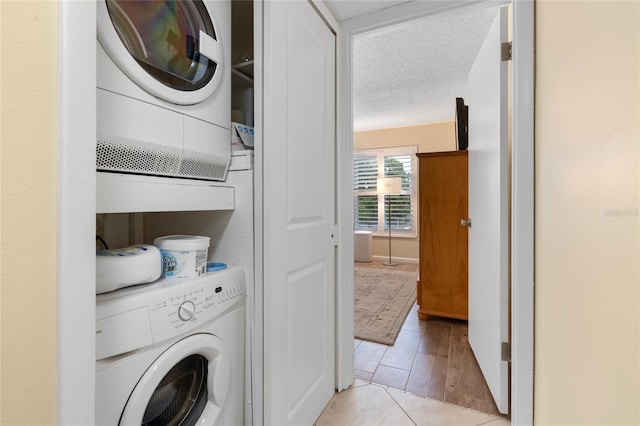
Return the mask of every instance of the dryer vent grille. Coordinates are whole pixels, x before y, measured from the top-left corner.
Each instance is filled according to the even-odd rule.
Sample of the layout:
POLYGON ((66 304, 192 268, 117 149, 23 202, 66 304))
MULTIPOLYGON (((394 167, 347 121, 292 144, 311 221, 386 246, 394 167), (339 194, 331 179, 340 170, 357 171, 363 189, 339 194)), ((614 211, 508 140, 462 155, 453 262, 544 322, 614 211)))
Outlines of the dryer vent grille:
POLYGON ((212 156, 203 157, 202 155, 194 152, 185 151, 179 168, 177 174, 177 175, 187 177, 210 176, 220 176, 222 181, 225 178, 230 160, 212 156))
POLYGON ((101 137, 97 139, 96 160, 96 169, 101 170, 114 171, 154 175, 211 180, 224 180, 230 163, 229 158, 186 151, 179 149, 138 141, 109 137, 101 137))

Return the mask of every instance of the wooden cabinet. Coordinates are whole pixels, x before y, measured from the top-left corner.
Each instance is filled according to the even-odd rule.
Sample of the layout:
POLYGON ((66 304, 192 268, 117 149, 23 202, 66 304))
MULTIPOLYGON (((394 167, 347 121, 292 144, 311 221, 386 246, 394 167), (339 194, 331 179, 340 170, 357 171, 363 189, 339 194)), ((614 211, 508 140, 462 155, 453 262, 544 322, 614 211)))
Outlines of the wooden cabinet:
POLYGON ((468 218, 468 151, 454 151, 437 153, 418 153, 419 163, 419 226, 420 275, 417 287, 418 317, 424 321, 429 315, 468 320, 468 228, 461 225, 461 220, 468 218))

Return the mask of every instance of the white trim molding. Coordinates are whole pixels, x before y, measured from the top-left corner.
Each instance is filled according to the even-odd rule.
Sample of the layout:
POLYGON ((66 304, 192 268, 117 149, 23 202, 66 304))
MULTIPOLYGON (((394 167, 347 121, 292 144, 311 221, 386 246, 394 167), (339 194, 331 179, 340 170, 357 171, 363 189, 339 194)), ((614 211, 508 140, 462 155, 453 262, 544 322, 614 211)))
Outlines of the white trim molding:
POLYGON ((58 5, 59 34, 58 39, 58 249, 57 257, 58 271, 58 322, 57 423, 63 425, 82 425, 95 423, 95 224, 96 174, 95 170, 96 106, 96 2, 60 1, 58 5))
MULTIPOLYGON (((392 257, 392 261, 402 263, 419 264, 419 259, 417 258, 395 257, 392 257)), ((378 261, 388 261, 388 256, 372 256, 372 259, 378 261)))
POLYGON ((513 59, 512 164, 512 201, 511 304, 512 308, 511 327, 512 366, 511 375, 511 420, 513 425, 532 425, 534 414, 533 388, 534 356, 534 80, 534 0, 515 0, 513 4, 513 38, 512 43, 513 59))

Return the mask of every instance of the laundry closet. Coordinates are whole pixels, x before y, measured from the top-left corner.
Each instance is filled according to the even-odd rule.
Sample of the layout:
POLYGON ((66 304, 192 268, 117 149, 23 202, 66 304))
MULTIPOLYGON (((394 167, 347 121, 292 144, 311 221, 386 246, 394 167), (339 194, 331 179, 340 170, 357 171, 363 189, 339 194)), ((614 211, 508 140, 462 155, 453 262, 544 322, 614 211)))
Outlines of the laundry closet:
POLYGON ((153 3, 109 0, 97 2, 97 88, 96 207, 97 292, 96 321, 96 424, 166 422, 182 419, 183 424, 252 424, 251 385, 251 349, 255 278, 254 265, 254 180, 253 1, 190 1, 153 3), (178 255, 195 253, 188 244, 171 250, 157 247, 161 238, 185 241, 201 237, 206 249, 196 272, 184 273, 184 277, 171 276, 178 255), (142 251, 159 251, 161 258, 157 265, 159 275, 152 279, 126 280, 145 266, 142 251), (164 374, 149 374, 155 368, 164 374))
POLYGON ((151 373, 154 360, 162 360, 162 368, 183 377, 183 370, 170 368, 177 338, 190 345, 185 362, 175 361, 199 378, 200 386, 185 386, 185 392, 198 394, 193 407, 225 423, 229 405, 239 404, 228 423, 261 424, 311 423, 338 389, 344 389, 353 380, 348 368, 336 372, 336 352, 350 354, 353 334, 336 326, 336 287, 352 266, 340 252, 351 253, 349 219, 338 212, 351 202, 344 190, 337 195, 336 174, 344 174, 350 161, 337 160, 337 78, 336 55, 339 25, 322 2, 253 2, 253 22, 245 13, 241 31, 253 28, 256 42, 231 55, 240 44, 225 47, 223 34, 230 34, 234 1, 195 1, 157 2, 158 6, 174 5, 180 8, 175 18, 193 29, 184 31, 172 23, 160 29, 133 18, 132 1, 61 3, 60 61, 61 123, 58 273, 58 418, 64 424, 118 423, 129 400, 138 408, 126 416, 156 416, 169 406, 162 397, 146 415, 145 402, 165 380, 151 373), (117 250, 138 242, 151 247, 156 238, 177 235, 209 237, 206 268, 222 263, 228 266, 180 286, 141 283, 96 295, 97 250, 117 250), (210 4, 228 6, 227 20, 202 19, 210 4), (254 151, 237 144, 251 145, 243 127, 232 137, 232 122, 254 128, 254 151), (162 47, 146 45, 127 26, 134 23, 162 47), (209 386, 211 368, 223 372, 209 399, 202 390, 209 386), (117 323, 122 331, 121 354, 110 339, 117 323), (155 330, 156 318, 165 318, 170 338, 155 330), (107 378, 132 374, 126 385, 107 378), (217 77, 214 68, 220 59, 224 73, 217 77), (207 278, 215 276, 227 277, 219 283, 207 278), (204 66, 183 66, 194 61, 204 66), (115 31, 114 18, 122 30, 115 31), (232 370, 224 367, 232 359, 232 370))

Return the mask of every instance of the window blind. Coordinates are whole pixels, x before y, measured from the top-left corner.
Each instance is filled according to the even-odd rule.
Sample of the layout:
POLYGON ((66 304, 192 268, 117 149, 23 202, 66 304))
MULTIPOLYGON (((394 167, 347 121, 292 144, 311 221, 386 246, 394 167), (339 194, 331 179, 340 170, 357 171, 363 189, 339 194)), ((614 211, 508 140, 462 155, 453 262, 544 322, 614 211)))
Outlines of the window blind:
POLYGON ((417 150, 415 146, 395 148, 357 151, 354 156, 353 178, 354 200, 354 222, 356 230, 370 230, 377 234, 383 234, 388 231, 390 216, 391 228, 399 236, 416 237, 416 215, 417 209, 415 185, 415 174, 417 164, 415 154, 417 150), (401 177, 402 191, 400 195, 390 195, 378 194, 376 184, 378 177, 401 177), (389 207, 391 212, 388 216, 389 207))

